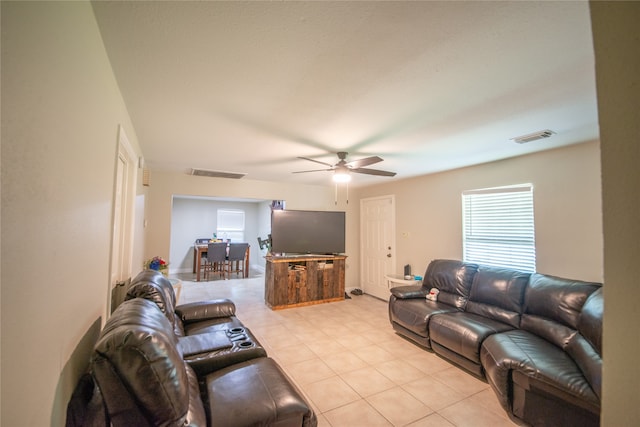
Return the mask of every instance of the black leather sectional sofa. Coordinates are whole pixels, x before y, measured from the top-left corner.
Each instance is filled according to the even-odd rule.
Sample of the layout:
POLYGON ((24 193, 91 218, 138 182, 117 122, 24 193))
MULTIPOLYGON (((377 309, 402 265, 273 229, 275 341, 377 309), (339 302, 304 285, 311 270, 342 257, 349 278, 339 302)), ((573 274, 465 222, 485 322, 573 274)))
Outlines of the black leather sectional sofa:
POLYGON ((603 294, 601 284, 566 279, 535 273, 525 273, 510 269, 489 267, 452 260, 434 260, 428 266, 421 286, 403 286, 390 289, 389 318, 396 332, 453 363, 489 383, 503 407, 515 422, 535 426, 599 426, 601 394, 603 294), (437 302, 425 299, 432 287, 439 290, 437 302))
POLYGON ((199 426, 224 427, 265 425, 282 427, 297 426, 313 427, 317 425, 316 416, 307 401, 274 360, 268 357, 264 348, 235 315, 235 305, 229 300, 206 301, 175 306, 175 296, 170 283, 161 273, 146 269, 133 280, 124 301, 107 321, 94 348, 91 364, 91 374, 82 380, 68 405, 67 426, 199 426))

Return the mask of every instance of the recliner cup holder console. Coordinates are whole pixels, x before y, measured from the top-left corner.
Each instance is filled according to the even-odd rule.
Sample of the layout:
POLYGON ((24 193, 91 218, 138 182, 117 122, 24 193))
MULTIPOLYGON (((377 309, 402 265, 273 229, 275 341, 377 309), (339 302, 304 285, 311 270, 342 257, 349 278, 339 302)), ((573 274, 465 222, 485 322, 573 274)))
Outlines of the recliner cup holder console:
POLYGON ((242 348, 248 348, 253 347, 256 345, 253 341, 249 336, 248 332, 245 328, 239 327, 235 327, 226 331, 229 339, 233 345, 242 348))
POLYGON ((227 342, 227 346, 222 346, 218 348, 203 349, 201 352, 194 352, 185 356, 185 359, 199 375, 203 375, 212 369, 220 369, 231 364, 258 357, 266 357, 266 351, 247 328, 235 326, 228 329, 224 329, 203 334, 197 334, 196 336, 203 337, 207 335, 222 337, 227 342))

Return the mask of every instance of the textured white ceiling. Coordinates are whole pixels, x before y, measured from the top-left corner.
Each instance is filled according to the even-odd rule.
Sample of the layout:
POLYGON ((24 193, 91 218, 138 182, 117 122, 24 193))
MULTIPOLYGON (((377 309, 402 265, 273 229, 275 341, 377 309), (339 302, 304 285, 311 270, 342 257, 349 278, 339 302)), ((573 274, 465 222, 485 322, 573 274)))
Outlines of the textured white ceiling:
POLYGON ((378 154, 384 161, 370 167, 398 172, 395 178, 355 175, 351 185, 366 185, 460 167, 597 139, 598 133, 593 53, 588 2, 96 2, 92 4, 108 54, 150 169, 184 171, 196 168, 243 173, 250 179, 330 184, 330 173, 291 174, 299 170, 319 169, 323 166, 296 158, 300 155, 335 164, 337 151, 349 151, 351 160, 378 154), (509 138, 549 128, 557 133, 551 138, 520 146, 509 138))

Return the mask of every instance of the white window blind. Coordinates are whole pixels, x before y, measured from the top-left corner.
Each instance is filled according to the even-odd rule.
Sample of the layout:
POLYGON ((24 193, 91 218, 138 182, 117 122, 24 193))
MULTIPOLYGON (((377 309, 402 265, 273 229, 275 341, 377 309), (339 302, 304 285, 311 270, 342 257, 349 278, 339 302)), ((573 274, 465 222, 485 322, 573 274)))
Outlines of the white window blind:
POLYGON ((233 242, 244 242, 245 218, 245 212, 240 210, 221 210, 217 210, 217 237, 225 240, 229 239, 233 242))
POLYGON ((536 268, 533 193, 533 188, 531 184, 466 191, 462 193, 463 216, 463 257, 465 261, 493 266, 514 268, 523 271, 534 272, 536 268))

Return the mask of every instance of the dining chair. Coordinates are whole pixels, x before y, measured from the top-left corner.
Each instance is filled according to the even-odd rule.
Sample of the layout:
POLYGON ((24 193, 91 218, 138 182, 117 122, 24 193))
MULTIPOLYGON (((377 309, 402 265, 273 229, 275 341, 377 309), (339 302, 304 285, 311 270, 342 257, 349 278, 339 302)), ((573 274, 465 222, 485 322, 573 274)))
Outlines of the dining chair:
POLYGON ((209 243, 208 245, 206 263, 204 267, 205 280, 209 280, 209 274, 213 272, 221 275, 224 280, 225 274, 227 251, 227 243, 209 243))
POLYGON ((245 258, 249 243, 231 243, 229 246, 229 251, 227 261, 227 272, 229 276, 233 273, 240 274, 238 273, 243 273, 243 277, 245 277, 247 272, 245 272, 245 258))

